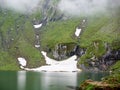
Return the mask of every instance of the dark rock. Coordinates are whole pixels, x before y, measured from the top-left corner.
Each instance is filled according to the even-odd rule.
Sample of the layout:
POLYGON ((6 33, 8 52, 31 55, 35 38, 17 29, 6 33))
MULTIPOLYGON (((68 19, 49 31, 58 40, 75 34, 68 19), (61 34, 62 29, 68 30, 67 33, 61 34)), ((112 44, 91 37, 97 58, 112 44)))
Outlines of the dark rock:
POLYGON ((56 45, 55 49, 53 51, 53 57, 58 60, 60 60, 68 58, 71 56, 76 55, 79 57, 83 55, 85 53, 85 49, 80 48, 79 45, 78 45, 75 43, 61 43, 57 45, 56 45))

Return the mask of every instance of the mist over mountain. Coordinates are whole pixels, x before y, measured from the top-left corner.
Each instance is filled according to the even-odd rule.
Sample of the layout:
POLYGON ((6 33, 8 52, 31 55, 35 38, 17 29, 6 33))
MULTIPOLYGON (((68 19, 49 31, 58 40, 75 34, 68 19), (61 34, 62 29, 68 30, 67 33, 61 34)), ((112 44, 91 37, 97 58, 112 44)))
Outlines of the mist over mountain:
MULTIPOLYGON (((76 54, 79 58, 80 56, 79 62, 80 60, 79 65, 85 61, 86 63, 86 61, 91 64, 92 63, 91 58, 95 55, 97 59, 96 60, 103 56, 106 52, 111 52, 106 50, 108 47, 110 51, 109 45, 106 44, 110 44, 112 48, 120 48, 119 44, 120 44, 119 37, 120 38, 119 28, 120 24, 120 9, 119 11, 120 1, 118 0, 99 0, 101 1, 95 0, 11 0, 13 1, 7 0, 0 0, 0 56, 1 60, 0 67, 1 70, 6 69, 17 69, 15 68, 16 66, 18 70, 18 65, 16 61, 17 58, 22 57, 29 61, 28 62, 28 67, 35 67, 40 66, 45 64, 44 59, 39 51, 42 50, 46 51, 51 58, 55 58, 55 60, 62 60, 68 58, 73 55, 76 54), (80 54, 83 53, 86 52, 84 56, 80 54), (76 35, 77 31, 81 32, 76 35), (37 29, 36 26, 41 26, 37 29), (9 67, 9 64, 11 68, 7 68, 9 67), (8 65, 8 67, 5 66, 8 65)), ((106 62, 107 64, 109 60, 107 60, 103 58, 105 63, 104 63, 107 68, 106 62)), ((102 66, 99 61, 99 65, 95 65, 100 66, 100 70, 102 66)), ((116 51, 117 54, 120 51, 116 51)), ((95 68, 94 65, 93 64, 93 68, 95 68)), ((104 67, 101 69, 105 69, 104 67)))
POLYGON ((13 1, 9 0, 0 0, 0 5, 1 7, 9 9, 17 12, 24 13, 29 13, 36 8, 39 3, 41 0, 11 0, 13 1))
MULTIPOLYGON (((111 9, 118 7, 116 6, 120 6, 120 4, 119 0, 99 0, 101 1, 95 0, 56 0, 57 4, 57 9, 61 11, 62 13, 75 16, 84 15, 93 15, 97 13, 108 13, 108 7, 109 9, 113 8, 111 9)), ((7 0, 0 0, 0 5, 1 7, 9 9, 17 12, 23 13, 27 14, 25 13, 35 13, 33 12, 37 10, 36 9, 41 7, 44 4, 41 2, 45 2, 42 0, 11 0, 13 1, 7 0)))
POLYGON ((108 8, 114 8, 120 5, 119 0, 99 0, 101 1, 95 0, 61 0, 59 3, 58 7, 60 11, 70 15, 78 16, 81 15, 93 15, 97 13, 105 13, 103 14, 108 13, 108 8))

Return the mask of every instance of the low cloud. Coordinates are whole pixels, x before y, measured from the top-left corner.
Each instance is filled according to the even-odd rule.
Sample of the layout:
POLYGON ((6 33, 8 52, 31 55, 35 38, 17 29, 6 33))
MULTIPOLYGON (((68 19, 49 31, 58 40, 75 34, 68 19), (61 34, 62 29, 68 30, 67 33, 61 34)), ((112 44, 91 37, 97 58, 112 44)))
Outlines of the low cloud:
POLYGON ((106 13, 108 9, 108 7, 112 7, 111 6, 113 7, 117 5, 120 5, 120 3, 117 2, 120 2, 119 0, 98 0, 100 1, 96 0, 61 0, 58 6, 59 10, 64 13, 71 15, 79 16, 80 15, 92 15, 98 13, 106 13))
MULTIPOLYGON (((116 7, 120 5, 120 0, 98 0, 100 1, 96 0, 59 0, 58 7, 58 9, 62 12, 66 14, 77 16, 82 15, 92 15, 98 13, 103 13, 107 12, 108 8, 108 7, 112 8, 116 7)), ((39 8, 43 6, 41 5, 47 0, 0 0, 0 5, 1 7, 16 11, 16 12, 25 13, 30 13, 36 10, 36 7, 39 6, 39 8)))
POLYGON ((29 13, 36 8, 37 5, 39 4, 40 0, 0 0, 0 6, 4 8, 10 9, 21 13, 29 13))

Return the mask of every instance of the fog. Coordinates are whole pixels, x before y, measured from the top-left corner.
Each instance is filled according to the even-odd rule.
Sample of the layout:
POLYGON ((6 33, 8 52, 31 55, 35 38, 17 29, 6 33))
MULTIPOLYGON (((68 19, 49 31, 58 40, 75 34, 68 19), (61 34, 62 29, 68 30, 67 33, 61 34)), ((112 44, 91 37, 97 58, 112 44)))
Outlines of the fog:
MULTIPOLYGON (((62 13, 76 16, 83 15, 93 15, 97 13, 107 13, 109 7, 110 9, 120 5, 120 0, 98 0, 100 1, 96 0, 59 0, 58 7, 58 11, 59 9, 62 13)), ((31 12, 33 13, 36 9, 37 6, 39 6, 39 9, 41 5, 42 7, 42 2, 46 0, 0 0, 0 5, 1 7, 9 9, 17 12, 24 13, 31 13, 31 12)))
POLYGON ((81 15, 93 15, 97 13, 101 14, 102 13, 108 13, 108 8, 112 8, 117 6, 120 5, 120 1, 118 0, 61 0, 58 6, 59 10, 62 12, 66 14, 78 16, 81 15))
POLYGON ((0 5, 1 7, 9 9, 17 12, 24 13, 31 13, 31 11, 35 10, 35 9, 39 3, 40 0, 0 0, 0 5))

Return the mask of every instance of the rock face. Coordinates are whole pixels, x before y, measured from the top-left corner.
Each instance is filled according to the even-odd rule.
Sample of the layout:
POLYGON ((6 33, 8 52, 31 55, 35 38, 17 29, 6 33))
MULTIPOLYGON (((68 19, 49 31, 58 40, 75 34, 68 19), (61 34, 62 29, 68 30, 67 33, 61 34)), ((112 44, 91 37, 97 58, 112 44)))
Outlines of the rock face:
POLYGON ((47 49, 49 50, 46 50, 50 53, 52 53, 53 58, 59 60, 66 59, 70 57, 70 56, 77 55, 78 57, 82 56, 85 52, 85 49, 78 47, 80 46, 75 43, 59 43, 61 44, 57 44, 54 49, 54 50, 47 49))
MULTIPOLYGON (((108 70, 109 67, 119 60, 120 60, 120 49, 116 50, 111 50, 110 48, 106 47, 106 51, 107 50, 105 54, 99 57, 97 57, 94 55, 90 58, 86 60, 87 66, 85 64, 81 64, 77 66, 80 68, 81 68, 86 71, 104 71, 108 70)), ((54 49, 51 49, 47 47, 47 49, 46 50, 50 57, 51 57, 59 61, 64 60, 62 59, 66 59, 74 55, 77 55, 78 59, 77 57, 77 60, 82 60, 80 59, 85 53, 86 55, 86 50, 85 48, 81 48, 80 46, 75 43, 60 43, 56 45, 54 49)))
POLYGON ((109 67, 119 60, 120 60, 120 49, 118 50, 109 50, 102 56, 98 58, 95 56, 94 56, 91 58, 87 60, 88 66, 87 68, 83 63, 80 67, 83 69, 86 70, 98 71, 100 70, 104 71, 108 70, 109 67))
POLYGON ((114 63, 118 60, 120 60, 120 50, 110 50, 112 51, 108 51, 105 55, 102 56, 100 60, 101 60, 101 64, 103 64, 107 67, 108 67, 114 63))

